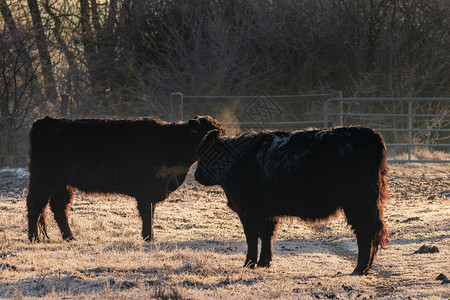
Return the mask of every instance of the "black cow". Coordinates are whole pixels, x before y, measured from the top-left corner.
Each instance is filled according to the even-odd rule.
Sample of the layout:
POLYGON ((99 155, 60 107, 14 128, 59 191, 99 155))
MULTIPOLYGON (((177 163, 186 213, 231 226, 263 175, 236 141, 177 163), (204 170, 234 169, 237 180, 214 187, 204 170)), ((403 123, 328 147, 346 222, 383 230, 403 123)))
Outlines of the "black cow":
POLYGON ((365 275, 371 267, 378 248, 384 246, 388 241, 388 234, 383 215, 383 209, 387 194, 385 177, 387 173, 386 156, 386 147, 380 134, 369 128, 353 127, 343 127, 327 130, 312 130, 288 132, 273 131, 251 132, 232 138, 225 137, 221 131, 210 132, 200 145, 197 153, 199 160, 195 176, 196 180, 203 185, 221 185, 228 198, 228 206, 237 213, 243 225, 248 247, 247 255, 244 266, 254 267, 256 263, 260 266, 268 267, 272 259, 272 243, 279 217, 286 216, 295 216, 308 221, 325 220, 342 209, 357 238, 358 250, 358 262, 353 274, 365 275), (257 247, 258 239, 262 241, 261 257, 257 263, 257 247))
POLYGON ((207 132, 216 129, 222 132, 222 128, 218 122, 209 116, 201 116, 184 123, 168 123, 155 118, 113 120, 109 119, 56 119, 48 117, 37 121, 33 124, 30 134, 31 145, 30 156, 30 174, 29 193, 27 198, 28 218, 28 237, 31 242, 39 240, 38 229, 47 237, 45 215, 45 207, 49 203, 64 240, 72 240, 73 236, 68 224, 68 212, 75 188, 88 193, 118 193, 128 195, 136 198, 139 212, 143 222, 142 237, 146 240, 151 240, 153 236, 152 228, 153 206, 162 201, 173 191, 183 183, 192 165, 196 160, 196 150, 207 132))

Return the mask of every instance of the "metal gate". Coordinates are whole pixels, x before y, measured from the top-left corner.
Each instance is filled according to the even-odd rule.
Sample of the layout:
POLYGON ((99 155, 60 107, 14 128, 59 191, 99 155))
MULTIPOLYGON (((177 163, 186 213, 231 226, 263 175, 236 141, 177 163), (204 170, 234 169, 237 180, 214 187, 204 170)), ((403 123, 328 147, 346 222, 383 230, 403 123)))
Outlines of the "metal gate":
POLYGON ((406 140, 399 142, 386 140, 388 148, 393 147, 406 147, 407 151, 407 159, 391 159, 390 162, 410 162, 433 163, 449 163, 450 159, 413 159, 413 149, 419 147, 428 147, 450 153, 450 98, 330 98, 325 103, 323 108, 324 116, 324 129, 333 126, 352 124, 365 125, 371 121, 373 125, 369 125, 384 135, 403 134, 406 140), (437 138, 429 139, 422 143, 413 136, 418 133, 429 136, 432 134, 437 138), (360 122, 355 121, 349 122, 348 119, 354 119, 360 117, 360 122), (431 107, 432 109, 424 110, 423 106, 431 107), (393 126, 397 123, 404 126, 399 127, 393 126), (388 120, 395 120, 390 125, 388 120), (431 126, 429 121, 423 120, 432 120, 431 126))

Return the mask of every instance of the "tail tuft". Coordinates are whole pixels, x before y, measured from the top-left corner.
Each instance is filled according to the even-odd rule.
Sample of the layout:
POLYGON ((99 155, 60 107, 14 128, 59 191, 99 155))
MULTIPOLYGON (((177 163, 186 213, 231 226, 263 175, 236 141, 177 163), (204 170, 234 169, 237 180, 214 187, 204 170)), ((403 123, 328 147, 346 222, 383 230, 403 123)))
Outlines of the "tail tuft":
POLYGON ((381 228, 376 235, 374 242, 374 246, 378 248, 378 246, 384 249, 389 242, 389 236, 386 224, 384 218, 383 211, 388 199, 388 193, 386 177, 388 172, 387 162, 386 155, 387 151, 383 141, 383 148, 381 151, 381 158, 379 170, 378 179, 379 195, 377 203, 379 215, 379 219, 381 220, 381 228))

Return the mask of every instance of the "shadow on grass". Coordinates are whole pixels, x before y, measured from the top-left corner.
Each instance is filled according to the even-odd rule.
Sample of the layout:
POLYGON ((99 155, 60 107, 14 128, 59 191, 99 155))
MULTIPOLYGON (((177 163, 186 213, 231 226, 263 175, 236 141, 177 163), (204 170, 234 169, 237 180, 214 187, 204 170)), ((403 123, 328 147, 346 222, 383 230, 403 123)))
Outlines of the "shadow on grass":
MULTIPOLYGON (((149 252, 157 250, 172 251, 182 249, 188 249, 198 251, 205 251, 217 253, 233 254, 234 253, 246 253, 247 245, 245 241, 232 241, 210 240, 205 239, 203 240, 197 240, 177 242, 157 242, 147 243, 143 245, 145 251, 149 252)), ((305 239, 285 239, 283 240, 275 240, 273 244, 273 249, 275 254, 308 254, 312 253, 329 254, 337 254, 326 245, 329 243, 325 240, 305 239)))

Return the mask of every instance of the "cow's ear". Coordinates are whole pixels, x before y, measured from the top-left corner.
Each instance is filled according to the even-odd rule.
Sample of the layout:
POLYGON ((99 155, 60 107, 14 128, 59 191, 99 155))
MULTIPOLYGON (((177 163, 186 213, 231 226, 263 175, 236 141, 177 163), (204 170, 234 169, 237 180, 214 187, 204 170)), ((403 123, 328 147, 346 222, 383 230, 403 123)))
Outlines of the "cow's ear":
POLYGON ((212 151, 219 151, 217 145, 218 147, 220 141, 219 137, 221 136, 221 132, 218 130, 210 130, 203 139, 199 146, 197 150, 197 153, 198 157, 202 157, 205 153, 205 156, 211 149, 215 149, 212 151), (211 148, 212 145, 215 145, 215 148, 211 148))
POLYGON ((197 118, 193 118, 195 119, 192 119, 188 121, 188 125, 193 133, 197 133, 199 131, 201 124, 200 125, 200 120, 197 118))
POLYGON ((217 129, 213 130, 209 132, 208 133, 205 139, 212 140, 217 140, 221 135, 221 131, 217 129))

